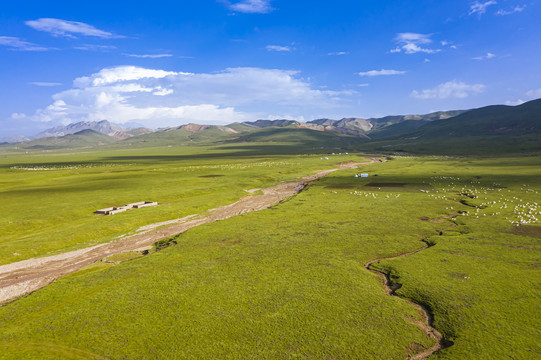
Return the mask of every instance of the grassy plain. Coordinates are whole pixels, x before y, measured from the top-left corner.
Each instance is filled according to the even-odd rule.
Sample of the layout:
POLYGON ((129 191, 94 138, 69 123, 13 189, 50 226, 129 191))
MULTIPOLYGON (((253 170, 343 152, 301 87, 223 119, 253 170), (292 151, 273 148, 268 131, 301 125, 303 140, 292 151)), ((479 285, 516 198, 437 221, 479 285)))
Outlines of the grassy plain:
POLYGON ((332 168, 336 162, 362 159, 356 155, 335 155, 329 160, 321 160, 319 155, 299 155, 283 149, 293 149, 282 144, 270 145, 252 143, 248 146, 238 145, 233 149, 228 146, 216 147, 188 146, 118 149, 67 152, 0 153, 0 191, 2 202, 0 209, 0 264, 51 254, 109 241, 151 223, 180 218, 231 203, 248 194, 245 190, 266 187, 310 174, 316 170, 332 168), (106 217, 92 214, 98 209, 140 201, 158 201, 160 206, 135 210, 106 217), (269 155, 254 154, 261 146, 269 155), (273 148, 282 149, 273 152, 273 148))
POLYGON ((441 235, 426 239, 435 246, 409 257, 382 261, 377 268, 390 273, 393 282, 406 284, 396 293, 429 307, 435 314, 435 325, 454 345, 436 354, 435 358, 448 359, 497 359, 501 358, 528 359, 541 358, 541 309, 540 305, 541 239, 541 180, 541 162, 538 157, 522 158, 446 161, 431 181, 437 191, 430 194, 433 199, 447 198, 461 201, 467 205, 456 203, 448 210, 468 211, 455 219, 456 226, 443 228, 441 235))
MULTIPOLYGON (((401 254, 422 247, 421 238, 435 245, 412 256, 384 260, 373 265, 403 285, 396 293, 426 305, 434 314, 435 326, 454 345, 436 354, 435 358, 458 359, 541 358, 539 300, 541 296, 539 226, 541 195, 541 162, 538 157, 487 159, 437 157, 401 158, 356 170, 339 171, 314 183, 291 200, 264 211, 247 214, 192 229, 176 238, 177 245, 118 264, 100 263, 58 281, 26 297, 0 308, 0 359, 97 358, 130 359, 185 358, 272 358, 401 359, 432 342, 411 321, 420 319, 420 315, 402 299, 386 295, 378 277, 363 268, 369 260, 401 254), (353 178, 356 172, 369 172, 370 178, 353 178), (365 186, 373 182, 395 184, 390 186, 365 186), (461 212, 455 220, 444 217, 461 212)), ((228 171, 220 168, 196 168, 188 181, 193 186, 206 179, 238 190, 223 202, 241 194, 242 190, 271 184, 323 166, 319 156, 283 156, 233 160, 211 156, 202 165, 217 166, 212 160, 238 164, 285 161, 269 169, 264 167, 230 170, 231 184, 224 178, 198 178, 228 171)), ((142 215, 133 210, 134 218, 122 232, 166 216, 149 213, 142 215)), ((146 159, 164 174, 174 161, 146 159)), ((141 159, 131 153, 132 158, 112 161, 141 163, 141 159)), ((184 201, 199 209, 186 193, 184 201)))

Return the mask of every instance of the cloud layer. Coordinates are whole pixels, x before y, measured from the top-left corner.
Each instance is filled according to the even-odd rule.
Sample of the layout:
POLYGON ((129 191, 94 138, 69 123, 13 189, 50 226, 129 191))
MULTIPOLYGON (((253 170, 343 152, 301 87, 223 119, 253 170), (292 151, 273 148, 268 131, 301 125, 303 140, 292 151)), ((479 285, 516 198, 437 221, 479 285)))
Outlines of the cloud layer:
POLYGON ((98 29, 91 25, 85 23, 51 18, 39 18, 41 19, 26 21, 25 24, 35 29, 35 30, 47 32, 54 36, 62 36, 72 38, 82 35, 109 39, 110 38, 122 38, 123 36, 113 34, 113 33, 98 29))
POLYGON ((150 58, 152 59, 157 58, 172 57, 172 55, 170 54, 124 54, 125 56, 139 58, 150 58))
POLYGON ((62 83, 54 82, 30 82, 29 84, 37 86, 45 87, 49 87, 58 86, 62 85, 62 83))
POLYGON ((229 3, 229 7, 233 10, 238 12, 247 13, 267 13, 273 10, 270 4, 270 0, 244 0, 234 3, 229 3))
POLYGON ((475 57, 472 59, 479 60, 491 59, 495 57, 496 57, 496 55, 492 53, 488 52, 486 55, 482 56, 475 57))
POLYGON ((0 36, 0 44, 9 48, 13 50, 26 51, 47 51, 51 49, 45 47, 34 44, 20 39, 16 37, 0 36))
POLYGON ((482 84, 468 84, 455 80, 454 80, 441 84, 432 89, 427 89, 419 91, 415 90, 411 93, 412 97, 420 99, 436 99, 459 98, 465 98, 471 95, 475 95, 481 93, 485 90, 486 86, 482 84))
POLYGON ((472 5, 471 3, 469 15, 477 14, 480 15, 486 13, 488 7, 492 5, 496 5, 497 3, 496 1, 492 0, 481 3, 477 1, 475 1, 472 5))
POLYGON ((528 96, 532 98, 541 98, 541 88, 537 89, 534 89, 530 90, 525 94, 528 96))
POLYGON ((43 122, 61 123, 65 124, 80 121, 96 121, 105 119, 119 123, 135 121, 150 127, 170 126, 190 122, 213 124, 225 124, 237 121, 253 120, 257 117, 277 112, 290 113, 298 113, 307 107, 318 109, 329 109, 339 106, 342 98, 355 93, 351 91, 314 90, 308 82, 298 78, 297 71, 255 68, 230 68, 217 73, 193 73, 177 72, 131 66, 120 66, 103 69, 91 75, 74 79, 73 88, 54 95, 52 104, 45 108, 37 110, 33 115, 13 114, 11 119, 22 119, 43 122))
POLYGON ((371 76, 369 77, 377 76, 381 76, 396 75, 405 74, 406 72, 407 71, 391 70, 387 70, 384 69, 380 70, 372 70, 364 72, 359 72, 358 75, 363 76, 371 76))
POLYGON ((287 46, 271 45, 267 45, 266 48, 268 51, 285 52, 289 52, 293 50, 291 47, 287 46))
POLYGON ((422 53, 435 53, 441 51, 440 49, 431 49, 423 46, 427 45, 432 43, 431 36, 430 34, 408 33, 400 33, 396 35, 395 41, 399 44, 396 48, 391 50, 391 53, 396 53, 403 52, 407 54, 422 53))
POLYGON ((516 13, 521 12, 526 8, 526 4, 522 6, 518 5, 516 6, 510 10, 505 10, 501 9, 496 12, 496 15, 504 16, 509 15, 516 13))

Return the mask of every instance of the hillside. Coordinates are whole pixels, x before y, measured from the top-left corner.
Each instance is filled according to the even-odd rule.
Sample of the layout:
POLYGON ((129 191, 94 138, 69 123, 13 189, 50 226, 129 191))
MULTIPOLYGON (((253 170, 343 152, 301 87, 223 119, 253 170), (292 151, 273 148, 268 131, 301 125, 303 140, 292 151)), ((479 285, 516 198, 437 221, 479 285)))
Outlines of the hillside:
POLYGON ((152 130, 140 127, 135 129, 126 128, 112 123, 106 120, 99 121, 86 121, 74 123, 63 126, 59 126, 48 129, 28 138, 22 140, 20 141, 34 140, 42 138, 59 137, 80 132, 84 130, 92 130, 107 135, 116 139, 120 140, 143 134, 152 132, 152 130))
POLYGON ((324 131, 314 131, 306 128, 286 127, 270 127, 256 130, 236 136, 229 140, 223 142, 222 144, 227 144, 229 149, 236 148, 233 144, 243 144, 237 148, 247 149, 247 144, 254 143, 251 149, 255 151, 269 151, 273 153, 327 153, 337 151, 352 150, 367 140, 359 137, 324 131))
POLYGON ((432 121, 451 118, 466 112, 468 110, 456 110, 452 111, 440 111, 422 115, 397 115, 387 116, 380 118, 371 118, 367 119, 359 118, 344 118, 340 120, 324 119, 318 119, 307 122, 309 123, 330 126, 342 129, 348 129, 366 133, 371 137, 372 132, 376 130, 404 122, 421 121, 423 124, 427 122, 432 121))
POLYGON ((328 125, 331 123, 340 123, 334 120, 324 121, 320 124, 317 122, 302 122, 291 120, 281 119, 283 120, 258 120, 254 122, 247 122, 241 123, 249 127, 244 129, 244 131, 250 131, 250 128, 258 128, 263 129, 272 127, 275 128, 285 127, 305 129, 322 132, 329 132, 354 136, 362 138, 369 138, 364 133, 359 124, 353 124, 346 126, 339 127, 334 125, 328 125))
POLYGON ((449 119, 439 120, 427 123, 417 128, 393 132, 390 126, 380 133, 384 135, 369 146, 372 150, 401 151, 420 153, 457 154, 493 154, 504 153, 529 152, 541 150, 541 98, 516 106, 495 105, 472 110, 449 119))
POLYGON ((149 147, 172 146, 199 145, 210 144, 228 139, 239 132, 229 127, 210 125, 186 124, 176 127, 162 129, 123 140, 114 144, 113 147, 149 147))
POLYGON ((404 133, 404 132, 420 128, 429 122, 425 120, 406 120, 401 122, 400 122, 381 128, 375 130, 370 133, 370 139, 376 139, 390 137, 395 135, 404 133))
POLYGON ((452 138, 462 136, 508 135, 525 135, 531 133, 537 133, 541 132, 541 99, 539 99, 516 106, 495 105, 472 110, 451 119, 436 121, 426 125, 409 134, 405 134, 402 136, 417 136, 422 139, 435 137, 440 138, 452 138))
POLYGON ((63 136, 42 138, 30 141, 11 144, 2 145, 2 148, 9 149, 34 150, 52 150, 71 149, 95 147, 111 144, 117 141, 109 136, 90 129, 86 129, 75 133, 63 136))

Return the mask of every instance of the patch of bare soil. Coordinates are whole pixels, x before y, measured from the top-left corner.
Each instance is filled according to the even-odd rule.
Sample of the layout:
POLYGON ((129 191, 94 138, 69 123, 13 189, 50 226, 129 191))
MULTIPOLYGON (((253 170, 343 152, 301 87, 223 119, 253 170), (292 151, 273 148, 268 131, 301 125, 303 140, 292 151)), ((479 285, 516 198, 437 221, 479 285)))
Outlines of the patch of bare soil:
POLYGON ((349 165, 356 164, 356 162, 352 160, 350 161, 344 162, 340 162, 335 165, 341 166, 345 166, 349 165))
POLYGON ((258 188, 253 188, 255 189, 244 190, 249 193, 254 193, 262 189, 258 188))
POLYGON ((181 233, 189 229, 199 225, 229 218, 241 214, 265 209, 299 192, 310 182, 318 179, 340 169, 351 169, 361 165, 367 165, 380 161, 376 158, 371 158, 365 163, 348 163, 340 164, 340 168, 322 171, 310 176, 295 181, 274 186, 262 190, 263 194, 244 197, 232 204, 216 209, 208 215, 192 216, 149 225, 139 228, 137 234, 121 238, 115 241, 61 254, 40 258, 27 260, 0 266, 0 304, 9 302, 39 289, 59 278, 77 271, 83 267, 110 255, 147 246, 181 233))
POLYGON ((512 234, 526 236, 538 238, 541 238, 541 226, 527 225, 521 225, 519 226, 515 226, 511 231, 512 234))

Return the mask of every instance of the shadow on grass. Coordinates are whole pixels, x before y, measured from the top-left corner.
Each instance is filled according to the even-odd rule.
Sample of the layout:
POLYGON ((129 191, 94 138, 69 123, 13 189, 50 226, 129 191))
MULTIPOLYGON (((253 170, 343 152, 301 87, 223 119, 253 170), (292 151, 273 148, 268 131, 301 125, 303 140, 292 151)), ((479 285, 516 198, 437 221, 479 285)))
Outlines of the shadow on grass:
MULTIPOLYGON (((402 176, 394 174, 388 175, 368 168, 361 171, 368 173, 370 177, 364 178, 355 178, 353 174, 345 175, 335 173, 332 175, 310 183, 311 187, 316 186, 331 189, 345 189, 372 192, 391 192, 395 193, 406 192, 433 192, 434 189, 432 185, 435 181, 434 176, 438 176, 438 174, 430 173, 423 177, 406 175, 402 176)), ((489 176, 483 176, 486 174, 481 172, 482 177, 469 176, 471 177, 460 175, 463 180, 454 185, 447 185, 445 187, 454 186, 458 195, 462 186, 477 187, 494 187, 493 184, 498 183, 505 184, 505 189, 509 186, 520 186, 536 179, 534 176, 517 174, 513 175, 506 174, 489 176), (468 184, 469 179, 479 182, 475 184, 468 184)), ((354 171, 361 173, 360 169, 354 171)), ((446 173, 445 176, 453 176, 446 173)))
POLYGON ((260 158, 265 156, 282 155, 320 154, 326 154, 341 150, 336 148, 323 148, 311 146, 289 145, 278 144, 274 145, 249 145, 223 146, 212 148, 211 153, 168 155, 139 155, 113 156, 101 158, 101 161, 128 161, 151 162, 193 161, 199 160, 218 159, 241 159, 260 158))

